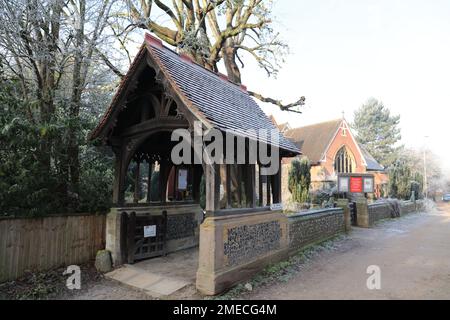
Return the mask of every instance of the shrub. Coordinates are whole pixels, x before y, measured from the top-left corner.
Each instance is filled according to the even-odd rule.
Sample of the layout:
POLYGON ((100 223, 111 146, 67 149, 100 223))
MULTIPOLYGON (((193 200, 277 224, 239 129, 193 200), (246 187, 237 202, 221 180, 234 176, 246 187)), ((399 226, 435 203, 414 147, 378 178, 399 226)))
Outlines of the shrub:
POLYGON ((300 161, 296 159, 292 161, 290 171, 289 169, 288 184, 289 190, 292 195, 292 201, 302 203, 308 202, 309 198, 309 191, 311 180, 311 175, 310 171, 311 167, 310 163, 308 159, 304 157, 300 161))

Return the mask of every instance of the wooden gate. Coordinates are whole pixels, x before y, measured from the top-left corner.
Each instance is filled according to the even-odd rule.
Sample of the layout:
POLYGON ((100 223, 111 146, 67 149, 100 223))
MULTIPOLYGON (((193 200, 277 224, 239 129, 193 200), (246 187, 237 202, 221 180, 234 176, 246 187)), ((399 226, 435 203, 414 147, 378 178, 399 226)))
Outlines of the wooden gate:
POLYGON ((134 263, 135 261, 165 255, 166 251, 167 216, 166 210, 160 215, 152 215, 148 214, 144 215, 138 215, 134 212, 129 213, 131 214, 122 213, 122 229, 127 233, 123 235, 126 256, 125 260, 130 264, 134 263))
POLYGON ((351 225, 356 226, 357 224, 357 209, 356 202, 351 202, 349 203, 350 213, 351 221, 351 225))

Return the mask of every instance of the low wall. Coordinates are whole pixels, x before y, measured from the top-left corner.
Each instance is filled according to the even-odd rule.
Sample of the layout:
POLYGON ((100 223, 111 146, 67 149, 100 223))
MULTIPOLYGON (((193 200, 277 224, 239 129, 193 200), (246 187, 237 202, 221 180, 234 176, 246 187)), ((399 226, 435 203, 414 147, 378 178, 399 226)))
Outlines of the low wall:
POLYGON ((222 216, 207 217, 200 227, 199 263, 196 286, 199 291, 208 295, 214 295, 222 292, 237 283, 246 280, 269 264, 288 258, 288 236, 287 217, 280 211, 263 211, 261 212, 222 216))
POLYGON ((400 201, 400 214, 403 215, 408 214, 414 212, 416 212, 416 204, 413 203, 415 202, 409 201, 400 201))
POLYGON ((370 227, 377 221, 382 219, 393 218, 415 212, 422 211, 424 210, 424 202, 420 200, 415 203, 411 201, 389 200, 373 203, 368 205, 369 225, 370 227))
POLYGON ((426 210, 426 208, 425 201, 423 200, 417 200, 416 203, 416 211, 418 212, 422 212, 426 210))
POLYGON ((33 218, 0 218, 0 282, 17 279, 27 271, 43 271, 58 267, 84 263, 94 258, 97 251, 105 248, 105 215, 76 214, 33 218))
POLYGON ((289 255, 309 245, 320 242, 335 236, 345 231, 344 212, 342 208, 315 210, 287 216, 280 211, 271 211, 234 215, 209 217, 205 219, 200 228, 199 268, 197 272, 197 289, 201 292, 208 295, 215 295, 238 283, 246 280, 268 265, 288 258, 289 255))
POLYGON ((369 226, 373 226, 373 224, 377 221, 393 217, 393 211, 392 204, 391 204, 387 202, 376 202, 378 203, 373 203, 368 205, 369 225, 369 226))
MULTIPOLYGON (((346 231, 346 221, 350 230, 350 211, 348 207, 348 201, 338 201, 341 207, 307 211, 287 216, 279 211, 258 212, 243 214, 207 217, 200 227, 199 267, 197 273, 197 289, 204 294, 211 295, 218 294, 238 283, 246 280, 268 265, 285 259, 290 255, 312 244, 321 242, 336 236, 346 231)), ((378 220, 398 216, 400 208, 404 214, 412 209, 410 202, 400 203, 395 200, 379 202, 368 205, 366 198, 356 200, 358 215, 358 226, 369 227, 378 220)))
POLYGON ((292 252, 314 243, 320 242, 333 237, 345 231, 344 214, 344 210, 341 208, 331 208, 327 209, 315 210, 288 216, 289 242, 289 251, 292 252))

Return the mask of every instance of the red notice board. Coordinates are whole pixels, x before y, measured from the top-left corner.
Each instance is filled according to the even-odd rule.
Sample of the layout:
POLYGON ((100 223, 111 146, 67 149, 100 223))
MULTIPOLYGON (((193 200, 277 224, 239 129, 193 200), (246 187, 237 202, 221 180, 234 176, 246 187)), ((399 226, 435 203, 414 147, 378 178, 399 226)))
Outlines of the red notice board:
POLYGON ((350 177, 350 192, 353 193, 363 193, 363 178, 361 177, 350 177))

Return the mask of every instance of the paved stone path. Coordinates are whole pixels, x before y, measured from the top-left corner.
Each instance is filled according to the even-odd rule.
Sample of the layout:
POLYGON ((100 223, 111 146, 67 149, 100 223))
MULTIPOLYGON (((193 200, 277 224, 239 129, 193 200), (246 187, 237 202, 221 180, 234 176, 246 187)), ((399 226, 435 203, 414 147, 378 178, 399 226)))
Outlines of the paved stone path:
POLYGON ((372 229, 363 229, 355 228, 347 239, 338 241, 336 250, 325 252, 305 263, 301 270, 287 283, 278 283, 258 289, 242 297, 250 299, 450 299, 450 205, 441 204, 436 211, 429 213, 420 213, 408 215, 399 219, 383 221, 372 229), (381 290, 369 290, 366 285, 367 278, 371 275, 366 273, 369 265, 378 265, 381 270, 381 290))
POLYGON ((196 273, 198 262, 198 249, 194 248, 170 254, 164 257, 160 257, 146 260, 130 265, 125 265, 107 274, 106 277, 110 279, 115 280, 125 285, 142 291, 154 298, 168 298, 173 296, 186 288, 195 286, 196 273))
POLYGON ((126 265, 107 274, 106 277, 120 282, 136 289, 142 290, 154 298, 160 298, 169 296, 189 285, 190 283, 183 280, 175 279, 160 275, 128 265, 126 265))

